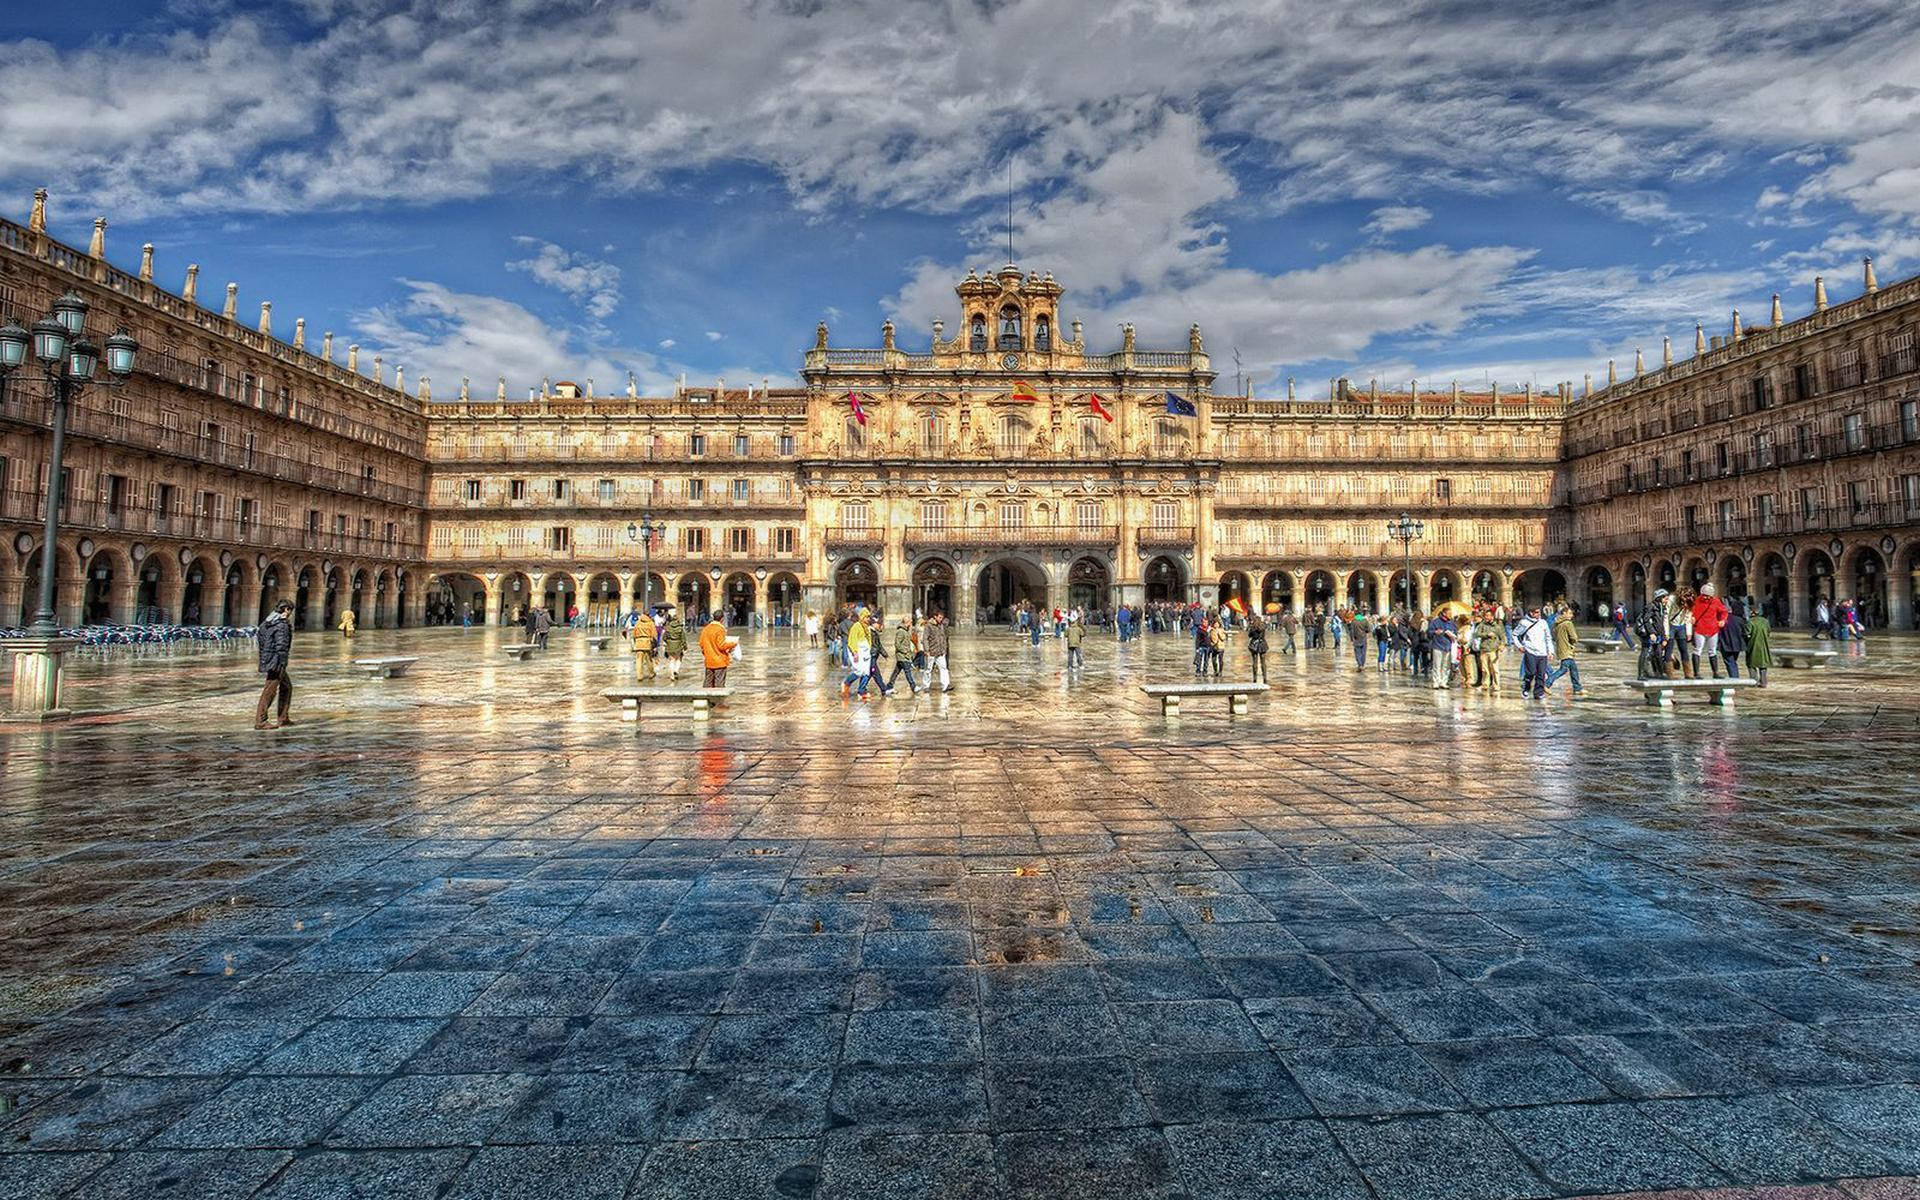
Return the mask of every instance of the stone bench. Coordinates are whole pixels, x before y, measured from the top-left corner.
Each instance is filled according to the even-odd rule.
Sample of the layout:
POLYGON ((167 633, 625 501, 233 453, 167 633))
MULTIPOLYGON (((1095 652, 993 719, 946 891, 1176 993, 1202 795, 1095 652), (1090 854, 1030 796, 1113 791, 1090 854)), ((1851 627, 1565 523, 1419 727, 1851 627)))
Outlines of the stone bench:
POLYGON ((731 696, 731 688, 628 687, 611 689, 602 692, 605 698, 621 705, 621 717, 623 721, 636 722, 640 719, 642 706, 648 704, 678 703, 691 706, 691 716, 696 722, 709 719, 713 707, 731 696))
POLYGON ((523 662, 528 661, 532 655, 539 647, 532 643, 504 645, 500 647, 500 652, 510 657, 523 662))
POLYGON ((1706 693, 1710 703, 1717 706, 1724 705, 1729 695, 1736 689, 1758 686, 1758 680, 1746 678, 1708 679, 1654 679, 1622 680, 1623 685, 1642 691, 1649 706, 1672 707, 1674 693, 1681 691, 1701 691, 1706 693))
POLYGON ((1591 653, 1607 653, 1621 650, 1625 642, 1608 637, 1587 637, 1576 639, 1581 648, 1591 653))
POLYGON ((1250 694, 1268 692, 1268 685, 1261 683, 1222 683, 1156 684, 1144 685, 1141 690, 1146 694, 1160 699, 1164 716, 1179 715, 1181 697, 1224 697, 1228 699, 1229 712, 1233 715, 1247 714, 1250 694))
POLYGON ((1783 647, 1776 645, 1770 647, 1771 656, 1776 664, 1785 668, 1797 668, 1808 669, 1825 666, 1828 662, 1839 656, 1837 651, 1798 647, 1783 647))
POLYGON ((381 657, 354 660, 354 665, 367 673, 370 678, 397 678, 405 675, 408 668, 418 660, 413 657, 381 657))
POLYGON ((609 635, 592 635, 585 638, 586 643, 591 650, 598 652, 606 651, 612 639, 609 635))

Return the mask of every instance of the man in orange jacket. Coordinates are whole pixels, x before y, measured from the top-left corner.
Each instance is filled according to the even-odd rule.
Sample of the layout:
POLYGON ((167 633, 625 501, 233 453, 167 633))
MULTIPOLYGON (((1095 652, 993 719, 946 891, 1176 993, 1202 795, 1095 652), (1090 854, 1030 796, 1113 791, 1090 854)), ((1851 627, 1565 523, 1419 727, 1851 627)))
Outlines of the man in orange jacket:
POLYGON ((725 628, 715 613, 703 628, 699 636, 698 643, 703 656, 705 668, 704 685, 710 688, 724 687, 726 672, 738 643, 727 638, 725 628))

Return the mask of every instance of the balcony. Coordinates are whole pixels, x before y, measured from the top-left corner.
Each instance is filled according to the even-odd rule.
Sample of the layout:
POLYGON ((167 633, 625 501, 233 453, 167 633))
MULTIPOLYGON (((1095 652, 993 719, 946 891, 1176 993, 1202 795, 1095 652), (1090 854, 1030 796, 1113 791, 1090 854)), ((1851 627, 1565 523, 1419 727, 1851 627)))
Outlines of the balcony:
POLYGON ((1196 543, 1195 526, 1154 525, 1139 528, 1137 532, 1137 545, 1143 548, 1150 547, 1175 547, 1190 548, 1196 543))
POLYGON ((870 551, 878 552, 884 545, 885 535, 883 530, 868 528, 861 529, 841 528, 829 528, 823 532, 823 542, 828 548, 870 551))
POLYGON ((1026 526, 1012 527, 956 527, 944 528, 913 526, 903 531, 908 547, 944 547, 955 548, 1007 546, 1112 547, 1119 541, 1119 526, 1101 525, 1026 526))

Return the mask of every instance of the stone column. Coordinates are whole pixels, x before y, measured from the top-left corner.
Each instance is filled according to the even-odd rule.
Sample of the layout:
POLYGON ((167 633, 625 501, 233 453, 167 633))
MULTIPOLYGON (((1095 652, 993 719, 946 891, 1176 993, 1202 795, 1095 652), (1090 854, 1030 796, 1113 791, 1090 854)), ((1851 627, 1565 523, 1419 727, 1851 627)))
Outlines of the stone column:
POLYGON ((488 626, 497 626, 501 624, 505 616, 504 599, 506 589, 503 578, 496 576, 488 576, 484 581, 486 590, 485 619, 488 626))
POLYGON ((1409 602, 1412 609, 1417 612, 1429 612, 1431 605, 1433 571, 1416 567, 1412 571, 1409 583, 1409 602))
POLYGON ((1308 573, 1302 569, 1295 569, 1289 572, 1293 582, 1291 597, 1291 607, 1296 618, 1303 617, 1306 609, 1305 582, 1308 573))
POLYGON ((1495 571, 1497 579, 1499 602, 1503 608, 1512 611, 1514 601, 1514 589, 1515 573, 1504 570, 1495 571))
POLYGON ((117 624, 129 624, 133 622, 138 592, 138 566, 132 566, 125 569, 116 569, 109 588, 109 618, 117 624))
POLYGON ((1806 581, 1806 572, 1800 560, 1796 558, 1788 562, 1788 585, 1790 625, 1795 628, 1807 628, 1811 621, 1811 597, 1806 581))
POLYGON ((1920 567, 1904 573, 1890 567, 1889 588, 1889 628, 1897 630, 1911 629, 1915 627, 1915 596, 1920 593, 1920 567))
POLYGON ((86 581, 84 575, 78 578, 56 579, 56 598, 55 609, 57 623, 64 628, 73 628, 82 624, 82 612, 84 601, 86 581))
MULTIPOLYGON (((161 607, 167 623, 178 625, 185 623, 184 611, 186 588, 186 567, 173 571, 161 580, 157 592, 157 602, 161 607)), ((4 602, 0 600, 0 612, 5 612, 4 602)))
POLYGON ((616 573, 619 590, 616 607, 619 624, 624 627, 636 609, 634 598, 634 590, 640 577, 638 572, 616 573))

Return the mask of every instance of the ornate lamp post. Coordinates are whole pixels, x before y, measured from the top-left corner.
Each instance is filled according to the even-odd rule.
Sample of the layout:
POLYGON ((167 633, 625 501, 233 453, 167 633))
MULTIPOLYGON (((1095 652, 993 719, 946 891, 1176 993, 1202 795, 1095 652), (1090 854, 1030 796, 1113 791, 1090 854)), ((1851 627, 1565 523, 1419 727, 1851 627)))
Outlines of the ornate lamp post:
MULTIPOLYGON (((69 403, 96 378, 102 350, 84 336, 89 304, 75 291, 70 290, 53 303, 51 314, 27 330, 10 320, 0 331, 0 377, 25 367, 29 348, 41 367, 53 404, 39 595, 35 618, 25 638, 9 641, 4 647, 15 654, 13 708, 21 715, 50 721, 70 715, 59 706, 61 658, 75 641, 60 637, 56 617, 56 542, 63 491, 65 423, 69 403)), ((124 329, 105 339, 107 382, 109 386, 133 373, 138 344, 124 329)))
POLYGON ((1390 538, 1401 543, 1403 547, 1403 561, 1407 612, 1411 614, 1414 608, 1414 595, 1412 582, 1410 548, 1412 541, 1420 539, 1424 531, 1424 522, 1412 518, 1403 512, 1398 518, 1387 522, 1387 531, 1390 538))
POLYGON ((639 541, 643 551, 643 589, 642 609, 650 614, 652 609, 650 554, 651 544, 655 537, 664 535, 666 528, 664 523, 656 523, 650 513, 644 513, 639 524, 629 523, 627 530, 629 541, 639 541))

